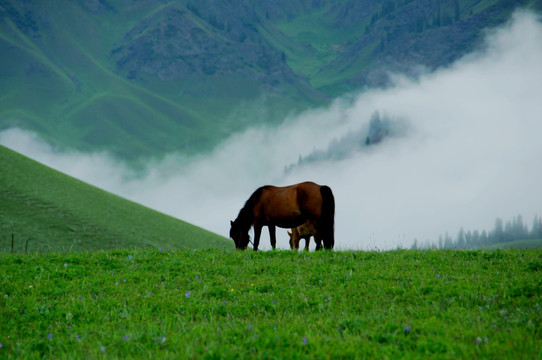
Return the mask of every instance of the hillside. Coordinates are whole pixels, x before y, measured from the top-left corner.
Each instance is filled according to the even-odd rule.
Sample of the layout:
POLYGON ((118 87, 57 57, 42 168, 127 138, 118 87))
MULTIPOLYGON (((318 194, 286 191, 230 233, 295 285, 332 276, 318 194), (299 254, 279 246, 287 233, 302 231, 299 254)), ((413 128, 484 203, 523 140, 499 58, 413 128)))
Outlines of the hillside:
POLYGON ((58 172, 14 152, 0 145, 0 163, 2 167, 0 174, 0 251, 5 252, 11 251, 11 234, 14 234, 15 241, 14 252, 24 252, 28 239, 28 252, 59 251, 72 251, 127 248, 184 249, 213 248, 230 249, 233 244, 230 240, 187 223, 152 210, 101 190, 58 172))
POLYGON ((226 2, 185 0, 173 2, 146 0, 127 2, 119 0, 63 1, 56 2, 1 0, 0 8, 0 130, 15 126, 35 131, 52 143, 82 150, 107 150, 119 157, 131 160, 177 151, 192 154, 209 150, 222 139, 251 125, 281 121, 285 115, 311 107, 325 105, 334 97, 369 86, 382 86, 388 83, 388 70, 414 74, 422 67, 429 70, 448 65, 480 44, 484 29, 502 24, 518 6, 541 11, 542 3, 536 0, 410 0, 364 1, 296 0, 226 2))

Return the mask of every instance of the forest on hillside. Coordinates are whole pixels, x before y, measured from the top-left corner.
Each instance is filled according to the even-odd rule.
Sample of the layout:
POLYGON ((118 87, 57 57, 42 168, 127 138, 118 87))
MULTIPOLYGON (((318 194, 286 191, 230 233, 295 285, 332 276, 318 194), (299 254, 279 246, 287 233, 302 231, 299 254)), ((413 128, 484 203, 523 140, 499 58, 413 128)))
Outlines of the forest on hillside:
POLYGON ((456 236, 454 237, 447 233, 440 235, 437 243, 429 241, 421 243, 416 239, 411 248, 416 249, 432 248, 433 249, 473 249, 495 245, 508 243, 520 240, 535 240, 542 239, 542 217, 535 215, 530 228, 524 221, 522 216, 519 215, 511 220, 505 222, 501 219, 497 218, 493 229, 488 231, 470 230, 465 231, 462 227, 458 232, 456 236))

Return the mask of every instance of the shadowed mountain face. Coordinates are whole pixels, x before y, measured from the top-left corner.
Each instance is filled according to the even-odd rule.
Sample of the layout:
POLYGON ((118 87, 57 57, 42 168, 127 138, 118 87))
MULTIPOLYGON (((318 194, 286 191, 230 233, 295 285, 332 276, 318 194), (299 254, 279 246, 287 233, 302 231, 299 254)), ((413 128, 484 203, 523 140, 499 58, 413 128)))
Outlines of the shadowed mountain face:
POLYGON ((20 1, 1 0, 0 8, 0 129, 18 127, 33 130, 52 143, 87 151, 106 150, 122 158, 134 160, 175 151, 191 154, 209 150, 227 136, 253 125, 279 122, 289 113, 324 104, 338 96, 367 87, 388 85, 390 70, 416 76, 421 69, 430 70, 449 64, 473 49, 479 43, 485 28, 501 25, 517 7, 541 8, 538 1, 494 1, 430 0, 344 1, 306 0, 262 2, 216 1, 181 1, 169 3, 156 0, 132 1, 111 0, 42 2, 30 0, 20 1))

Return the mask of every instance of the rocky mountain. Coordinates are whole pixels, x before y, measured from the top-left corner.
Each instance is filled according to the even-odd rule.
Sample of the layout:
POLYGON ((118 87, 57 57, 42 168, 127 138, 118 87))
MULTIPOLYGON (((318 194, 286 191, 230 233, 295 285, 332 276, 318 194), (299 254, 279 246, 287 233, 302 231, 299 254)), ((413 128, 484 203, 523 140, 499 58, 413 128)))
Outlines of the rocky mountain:
POLYGON ((281 121, 286 114, 314 106, 324 105, 335 97, 370 86, 386 86, 389 70, 415 75, 420 67, 430 70, 449 64, 478 46, 485 29, 502 24, 517 7, 542 10, 541 0, 344 0, 204 1, 124 0, 91 0, 46 2, 34 0, 0 0, 0 130, 14 126, 32 130, 55 144, 85 150, 106 150, 122 158, 134 160, 173 151, 192 153, 209 150, 223 138, 250 125, 281 121))

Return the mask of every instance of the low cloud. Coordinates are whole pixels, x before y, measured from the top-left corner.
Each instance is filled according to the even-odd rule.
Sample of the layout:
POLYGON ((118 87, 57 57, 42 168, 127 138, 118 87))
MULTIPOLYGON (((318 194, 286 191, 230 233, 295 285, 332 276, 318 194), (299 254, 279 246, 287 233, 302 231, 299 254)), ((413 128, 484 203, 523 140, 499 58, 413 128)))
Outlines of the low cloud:
MULTIPOLYGON (((126 166, 103 153, 89 154, 61 151, 52 147, 31 133, 18 129, 10 129, 0 133, 0 143, 59 170, 120 195, 226 236, 229 231, 229 220, 235 218, 245 201, 256 188, 264 184, 285 185, 307 180, 329 185, 333 190, 336 200, 336 247, 340 249, 385 249, 410 246, 414 239, 436 241, 439 235, 448 232, 454 236, 461 226, 467 229, 492 229, 496 216, 507 220, 521 213, 526 220, 542 213, 542 160, 542 26, 533 14, 518 11, 507 25, 488 33, 485 47, 450 66, 414 80, 395 76, 395 86, 384 90, 375 90, 337 101, 329 108, 309 111, 278 126, 253 128, 228 138, 211 153, 191 158, 172 153, 162 161, 148 164, 145 176, 137 176, 126 166), (376 112, 390 119, 400 119, 406 130, 370 146, 347 147, 340 157, 325 156, 285 171, 286 167, 317 152, 325 154, 335 144, 358 137, 361 143, 365 142, 370 121, 376 112)), ((288 248, 286 229, 277 232, 279 248, 288 248)), ((268 234, 264 231, 262 241, 263 248, 269 248, 268 234)))

